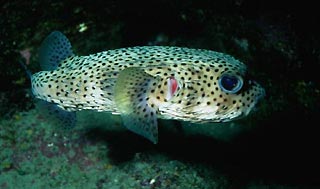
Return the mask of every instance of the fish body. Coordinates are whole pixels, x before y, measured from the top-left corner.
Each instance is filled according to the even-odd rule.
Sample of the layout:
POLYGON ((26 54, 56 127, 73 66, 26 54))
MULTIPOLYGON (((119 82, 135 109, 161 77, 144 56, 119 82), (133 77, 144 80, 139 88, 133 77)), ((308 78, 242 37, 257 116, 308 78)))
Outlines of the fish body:
POLYGON ((112 112, 114 114, 120 114, 126 127, 130 130, 147 138, 156 144, 158 140, 157 118, 178 120, 194 122, 227 122, 248 115, 257 103, 265 94, 264 90, 259 84, 248 77, 246 65, 229 55, 209 50, 164 46, 143 46, 115 49, 84 56, 77 56, 73 54, 70 43, 64 35, 59 32, 52 32, 43 43, 40 52, 40 63, 45 71, 35 73, 32 77, 32 90, 35 97, 52 103, 64 110, 69 112, 87 109, 91 110, 112 112))

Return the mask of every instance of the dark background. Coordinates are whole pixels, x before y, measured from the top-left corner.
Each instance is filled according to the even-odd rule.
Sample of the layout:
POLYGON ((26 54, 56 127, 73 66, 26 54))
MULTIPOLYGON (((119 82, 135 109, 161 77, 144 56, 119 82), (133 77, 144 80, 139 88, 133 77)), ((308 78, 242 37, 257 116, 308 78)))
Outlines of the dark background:
POLYGON ((122 47, 153 44, 158 45, 173 45, 197 48, 205 48, 230 54, 246 63, 257 80, 265 87, 267 95, 258 113, 242 122, 249 125, 257 125, 252 131, 237 137, 229 144, 221 144, 206 138, 191 138, 183 143, 173 137, 158 145, 158 150, 187 161, 213 164, 239 182, 257 178, 262 178, 283 184, 309 186, 319 184, 319 134, 320 88, 319 84, 320 60, 319 10, 315 4, 306 2, 226 0, 222 1, 204 0, 195 0, 119 1, 75 1, 9 1, 1 3, 0 20, 0 64, 1 68, 0 75, 0 116, 8 120, 16 112, 33 108, 32 98, 25 93, 30 87, 30 83, 24 71, 18 62, 25 61, 18 52, 28 48, 32 54, 28 67, 33 73, 40 70, 37 60, 37 52, 42 40, 53 30, 61 30, 70 40, 77 54, 84 55, 104 50, 122 47), (88 27, 86 31, 79 33, 79 26, 82 22, 88 27), (248 46, 238 41, 247 41, 248 46), (208 156, 208 148, 213 151, 208 156))

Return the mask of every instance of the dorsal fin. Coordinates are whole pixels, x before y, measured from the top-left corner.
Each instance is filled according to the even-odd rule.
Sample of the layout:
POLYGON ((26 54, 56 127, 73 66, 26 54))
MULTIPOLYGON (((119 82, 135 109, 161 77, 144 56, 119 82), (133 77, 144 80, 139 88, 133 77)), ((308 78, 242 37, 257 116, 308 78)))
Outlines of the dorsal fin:
POLYGON ((148 89, 152 83, 156 81, 156 78, 148 74, 139 68, 131 67, 125 69, 121 71, 117 79, 115 87, 115 102, 120 113, 125 126, 130 130, 138 134, 143 136, 148 139, 154 143, 158 143, 158 132, 156 110, 148 105, 147 101, 148 95, 148 89))
POLYGON ((71 44, 65 35, 58 31, 54 31, 49 35, 48 35, 46 39, 42 42, 39 53, 39 59, 42 70, 47 71, 55 70, 58 67, 59 63, 68 57, 73 56, 72 48, 71 44))

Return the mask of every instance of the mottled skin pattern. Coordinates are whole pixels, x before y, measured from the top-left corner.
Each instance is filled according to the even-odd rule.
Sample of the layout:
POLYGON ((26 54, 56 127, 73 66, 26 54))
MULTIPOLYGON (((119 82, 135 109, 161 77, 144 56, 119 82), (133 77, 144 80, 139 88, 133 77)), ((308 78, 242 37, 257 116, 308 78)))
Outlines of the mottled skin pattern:
MULTIPOLYGON (((68 111, 88 109, 100 111, 109 111, 115 113, 119 113, 114 100, 114 89, 119 73, 126 68, 131 67, 136 67, 142 70, 149 75, 154 78, 145 90, 146 93, 145 98, 148 106, 154 109, 159 118, 183 120, 194 122, 218 122, 227 121, 247 115, 262 96, 264 96, 264 91, 261 86, 247 77, 246 66, 239 61, 228 55, 208 50, 192 49, 176 47, 148 46, 111 50, 87 56, 72 56, 62 61, 57 69, 52 71, 44 71, 34 74, 32 78, 32 86, 35 96, 44 100, 55 103, 60 107, 68 111), (222 90, 218 83, 219 77, 226 73, 236 75, 243 79, 243 86, 237 93, 229 93, 222 90), (168 98, 168 80, 171 76, 178 82, 178 86, 177 90, 172 97, 168 98)), ((139 110, 142 114, 147 111, 142 108, 139 110)))

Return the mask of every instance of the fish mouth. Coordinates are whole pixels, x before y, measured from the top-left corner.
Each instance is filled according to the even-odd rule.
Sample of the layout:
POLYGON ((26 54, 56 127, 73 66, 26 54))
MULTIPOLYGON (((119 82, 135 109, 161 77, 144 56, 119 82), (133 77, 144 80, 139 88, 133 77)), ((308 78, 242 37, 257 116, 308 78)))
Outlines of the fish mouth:
POLYGON ((266 96, 266 92, 264 88, 259 84, 256 82, 255 83, 255 84, 259 91, 259 95, 257 95, 255 100, 258 102, 262 100, 260 99, 262 99, 266 96))
POLYGON ((266 95, 265 90, 263 89, 261 89, 261 94, 256 97, 255 99, 256 103, 255 106, 257 106, 257 104, 260 104, 262 100, 262 98, 263 100, 266 95))
POLYGON ((255 83, 256 88, 257 86, 257 90, 259 90, 255 98, 255 102, 252 107, 252 110, 250 111, 254 112, 258 110, 261 105, 263 100, 266 96, 266 92, 264 88, 260 87, 262 86, 256 82, 255 83))

